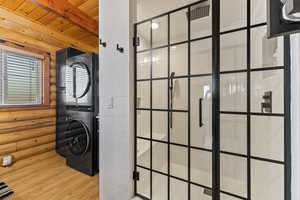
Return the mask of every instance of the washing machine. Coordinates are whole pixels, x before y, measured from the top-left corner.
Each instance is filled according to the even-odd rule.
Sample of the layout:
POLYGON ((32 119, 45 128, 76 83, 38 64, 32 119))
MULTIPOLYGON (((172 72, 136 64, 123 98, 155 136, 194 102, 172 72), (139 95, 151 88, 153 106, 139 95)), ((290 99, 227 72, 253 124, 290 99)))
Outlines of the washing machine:
POLYGON ((97 116, 99 110, 98 106, 99 96, 99 85, 98 87, 99 77, 98 55, 91 53, 84 53, 72 48, 67 48, 57 52, 57 101, 56 106, 57 110, 56 137, 56 150, 61 156, 66 157, 70 156, 70 152, 67 145, 69 137, 69 122, 70 114, 67 112, 70 110, 78 112, 90 112, 97 116))
POLYGON ((79 111, 75 109, 73 110, 67 110, 66 114, 66 118, 65 125, 66 129, 64 141, 64 146, 66 153, 66 162, 68 166, 81 172, 91 176, 95 175, 99 171, 98 162, 98 154, 99 148, 98 141, 98 124, 95 112, 83 111, 79 111))
POLYGON ((98 88, 96 83, 98 83, 98 56, 93 53, 85 53, 79 55, 68 58, 66 63, 65 70, 65 96, 64 103, 68 108, 73 107, 81 107, 82 109, 86 109, 92 111, 98 104, 98 99, 94 98, 98 95, 98 88))

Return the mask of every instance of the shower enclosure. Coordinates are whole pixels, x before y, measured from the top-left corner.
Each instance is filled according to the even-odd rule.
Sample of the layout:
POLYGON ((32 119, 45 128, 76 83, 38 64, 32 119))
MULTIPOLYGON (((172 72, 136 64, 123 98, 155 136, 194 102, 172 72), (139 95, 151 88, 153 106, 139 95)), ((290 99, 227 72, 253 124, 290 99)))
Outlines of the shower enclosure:
POLYGON ((135 122, 136 126, 135 137, 135 193, 144 199, 159 200, 284 200, 290 200, 290 114, 289 45, 289 37, 268 39, 266 24, 266 1, 258 0, 202 0, 155 17, 136 23, 135 28, 135 66, 136 71, 135 82, 135 122))

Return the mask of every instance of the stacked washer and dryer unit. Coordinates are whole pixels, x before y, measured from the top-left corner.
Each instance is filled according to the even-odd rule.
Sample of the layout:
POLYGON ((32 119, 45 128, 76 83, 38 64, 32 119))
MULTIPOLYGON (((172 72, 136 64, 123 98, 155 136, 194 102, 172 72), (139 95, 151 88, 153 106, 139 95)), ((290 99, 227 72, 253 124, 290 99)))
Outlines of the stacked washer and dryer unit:
POLYGON ((91 176, 95 175, 99 171, 98 158, 99 143, 98 136, 98 125, 96 117, 97 117, 99 110, 98 98, 99 94, 99 76, 98 55, 91 53, 84 53, 72 48, 67 48, 57 52, 56 56, 57 72, 57 115, 56 138, 56 151, 62 156, 66 158, 66 164, 70 167, 91 176))

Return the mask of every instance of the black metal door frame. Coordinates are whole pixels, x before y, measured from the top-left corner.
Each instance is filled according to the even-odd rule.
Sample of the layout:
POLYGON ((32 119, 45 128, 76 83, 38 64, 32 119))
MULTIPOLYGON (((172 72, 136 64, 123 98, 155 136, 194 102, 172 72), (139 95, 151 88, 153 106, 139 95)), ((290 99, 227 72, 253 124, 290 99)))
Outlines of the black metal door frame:
MULTIPOLYGON (((135 153, 134 170, 133 174, 135 185, 135 195, 142 197, 144 199, 149 199, 137 192, 137 183, 140 178, 137 168, 141 168, 150 171, 150 199, 152 200, 152 172, 154 172, 168 177, 168 188, 167 195, 170 200, 170 177, 188 183, 188 193, 187 200, 191 199, 190 193, 192 184, 212 191, 212 200, 220 200, 220 192, 238 199, 251 200, 251 159, 284 165, 284 200, 291 200, 291 158, 290 103, 291 99, 290 78, 290 40, 289 36, 284 36, 284 66, 267 67, 251 69, 251 29, 259 27, 266 26, 266 23, 251 25, 251 0, 247 0, 247 25, 244 27, 222 32, 220 32, 220 0, 212 0, 212 35, 195 39, 191 39, 191 23, 188 19, 188 40, 173 44, 170 43, 170 15, 184 9, 190 11, 191 7, 208 0, 202 0, 171 11, 142 21, 135 24, 134 31, 135 36, 134 41, 135 50, 134 57, 135 70, 134 74, 135 100, 134 104, 135 110, 135 144, 134 149, 135 153), (199 149, 212 152, 212 188, 192 182, 191 181, 191 149, 196 147, 191 147, 190 126, 190 103, 191 77, 201 77, 204 76, 212 76, 212 94, 213 98, 212 105, 212 138, 213 136, 212 150, 199 149), (175 77, 178 78, 188 78, 188 110, 171 110, 169 102, 168 109, 152 109, 152 80, 168 80, 168 88, 170 85, 169 77, 170 73, 170 47, 175 45, 188 43, 188 75, 175 77), (251 155, 251 116, 272 116, 284 118, 284 161, 275 160, 257 157, 251 155), (261 113, 251 112, 251 72, 266 71, 268 70, 283 70, 284 74, 284 113, 261 113), (170 142, 170 125, 169 120, 171 112, 183 112, 188 114, 188 145, 180 145, 188 149, 188 176, 187 180, 179 178, 170 174, 170 145, 178 145, 170 142), (224 72, 220 72, 220 35, 243 30, 247 31, 247 68, 244 70, 236 70, 224 72), (247 112, 229 112, 220 110, 220 74, 233 73, 247 73, 247 112), (222 151, 220 149, 220 114, 230 114, 247 116, 247 155, 240 154, 222 151), (220 153, 246 158, 247 160, 247 197, 243 197, 220 189, 220 153), (137 53, 149 52, 152 58, 152 51, 162 48, 168 48, 168 77, 156 78, 152 78, 152 61, 150 65, 150 78, 137 80, 137 53), (139 39, 137 36, 137 27, 141 24, 149 22, 151 25, 153 20, 167 15, 168 29, 168 44, 163 46, 152 48, 152 29, 150 29, 150 41, 151 45, 149 49, 138 51, 139 39), (212 38, 212 74, 191 75, 190 48, 191 42, 201 40, 212 38), (168 112, 168 138, 167 142, 153 139, 152 134, 152 111, 163 111, 168 112), (152 142, 160 142, 168 145, 168 173, 162 172, 152 169, 152 142), (150 168, 143 166, 137 165, 137 140, 140 139, 150 141, 150 168), (144 138, 137 135, 137 111, 150 111, 150 138, 144 138), (150 108, 139 108, 137 104, 137 83, 143 81, 149 81, 150 85, 150 108)), ((170 99, 170 94, 168 94, 168 103, 170 99)))

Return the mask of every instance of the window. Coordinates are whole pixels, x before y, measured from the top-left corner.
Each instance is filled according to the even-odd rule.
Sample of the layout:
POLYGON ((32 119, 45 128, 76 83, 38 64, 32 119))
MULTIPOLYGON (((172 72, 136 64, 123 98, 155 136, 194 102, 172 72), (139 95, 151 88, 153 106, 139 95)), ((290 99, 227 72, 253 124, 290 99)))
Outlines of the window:
POLYGON ((15 51, 11 49, 0 48, 0 106, 21 105, 38 105, 43 104, 43 61, 42 57, 35 56, 30 54, 23 53, 19 51, 15 51))

